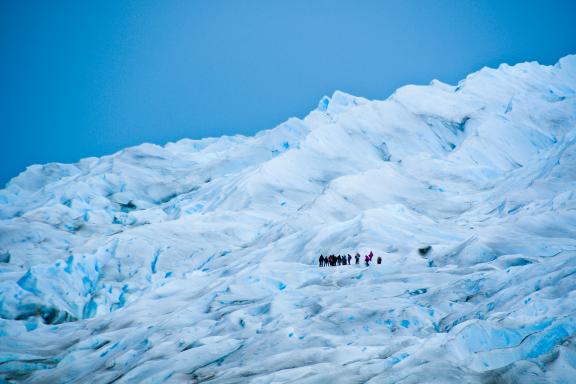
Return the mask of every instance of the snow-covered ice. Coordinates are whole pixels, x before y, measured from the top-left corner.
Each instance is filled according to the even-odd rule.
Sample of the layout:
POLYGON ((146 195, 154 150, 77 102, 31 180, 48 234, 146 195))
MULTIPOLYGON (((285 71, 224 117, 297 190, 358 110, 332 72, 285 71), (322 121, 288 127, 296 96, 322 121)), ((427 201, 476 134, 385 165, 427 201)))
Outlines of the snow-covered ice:
POLYGON ((427 86, 405 86, 383 101, 373 101, 339 92, 321 99, 318 108, 303 119, 290 119, 277 127, 250 137, 239 136, 180 141, 162 146, 143 144, 103 158, 86 158, 75 164, 32 165, 0 191, 0 381, 39 383, 155 383, 198 382, 221 383, 459 383, 478 382, 569 383, 576 375, 576 56, 567 56, 551 67, 532 63, 481 69, 454 86, 435 81, 427 86), (382 265, 317 268, 319 254, 370 252, 383 258, 382 265), (428 254, 417 250, 431 245, 428 254))

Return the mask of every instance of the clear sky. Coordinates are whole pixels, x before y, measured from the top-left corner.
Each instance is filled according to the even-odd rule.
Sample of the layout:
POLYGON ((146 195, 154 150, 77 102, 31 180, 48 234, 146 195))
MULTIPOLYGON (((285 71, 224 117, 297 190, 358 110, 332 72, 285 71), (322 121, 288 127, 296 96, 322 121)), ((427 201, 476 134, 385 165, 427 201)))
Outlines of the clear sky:
POLYGON ((536 60, 550 65, 566 54, 576 53, 576 1, 544 0, 422 0, 374 1, 302 0, 223 1, 163 0, 34 1, 4 0, 0 2, 0 186, 33 163, 74 162, 83 157, 110 154, 122 148, 144 142, 163 143, 186 137, 197 138, 227 134, 250 134, 274 126, 292 116, 302 117, 315 106, 321 97, 338 89, 369 98, 385 98, 399 86, 410 83, 424 84, 435 78, 451 84, 485 65, 536 60))

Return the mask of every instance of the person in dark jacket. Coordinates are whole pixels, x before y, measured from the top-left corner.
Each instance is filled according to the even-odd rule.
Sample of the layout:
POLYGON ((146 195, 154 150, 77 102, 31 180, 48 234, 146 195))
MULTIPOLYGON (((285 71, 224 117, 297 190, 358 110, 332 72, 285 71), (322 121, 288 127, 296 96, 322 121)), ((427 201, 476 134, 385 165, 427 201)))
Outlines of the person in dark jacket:
POLYGON ((360 263, 360 259, 361 257, 359 253, 357 252, 355 256, 355 264, 359 265, 358 264, 360 263))
POLYGON ((342 261, 341 255, 338 255, 336 261, 338 266, 340 266, 342 261))
POLYGON ((319 260, 319 267, 323 267, 325 264, 325 260, 323 256, 324 255, 320 255, 319 260))
POLYGON ((368 266, 369 266, 370 259, 369 255, 365 255, 365 265, 368 266))
POLYGON ((377 258, 377 264, 381 264, 382 260, 382 259, 379 255, 377 258))
POLYGON ((349 254, 347 255, 348 265, 351 265, 351 260, 352 256, 349 254))

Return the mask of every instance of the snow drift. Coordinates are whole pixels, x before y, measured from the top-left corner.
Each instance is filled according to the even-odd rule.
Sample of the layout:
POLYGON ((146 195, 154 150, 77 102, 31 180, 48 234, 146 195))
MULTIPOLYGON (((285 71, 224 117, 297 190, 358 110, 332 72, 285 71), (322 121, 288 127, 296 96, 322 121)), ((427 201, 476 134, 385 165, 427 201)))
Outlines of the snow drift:
POLYGON ((576 372, 576 56, 567 56, 553 66, 526 63, 478 71, 454 86, 435 81, 427 86, 405 86, 384 101, 371 101, 339 92, 323 100, 304 120, 294 119, 251 137, 239 136, 180 141, 162 146, 143 144, 103 158, 86 158, 75 164, 32 165, 0 191, 0 377, 7 381, 38 383, 285 382, 377 383, 474 382, 569 382, 576 372), (319 253, 352 253, 357 251, 383 256, 383 265, 317 268, 319 253), (422 246, 432 246, 427 254, 417 252, 422 246))

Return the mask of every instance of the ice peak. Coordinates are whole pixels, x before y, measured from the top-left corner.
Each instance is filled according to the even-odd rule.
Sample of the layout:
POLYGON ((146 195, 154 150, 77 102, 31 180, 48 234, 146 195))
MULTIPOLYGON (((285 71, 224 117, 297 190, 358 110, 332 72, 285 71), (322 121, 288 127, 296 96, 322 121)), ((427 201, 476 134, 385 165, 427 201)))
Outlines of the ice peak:
POLYGON ((338 90, 335 90, 331 97, 327 96, 323 96, 319 102, 317 110, 331 114, 337 114, 342 112, 352 107, 370 102, 367 99, 349 94, 338 90))

